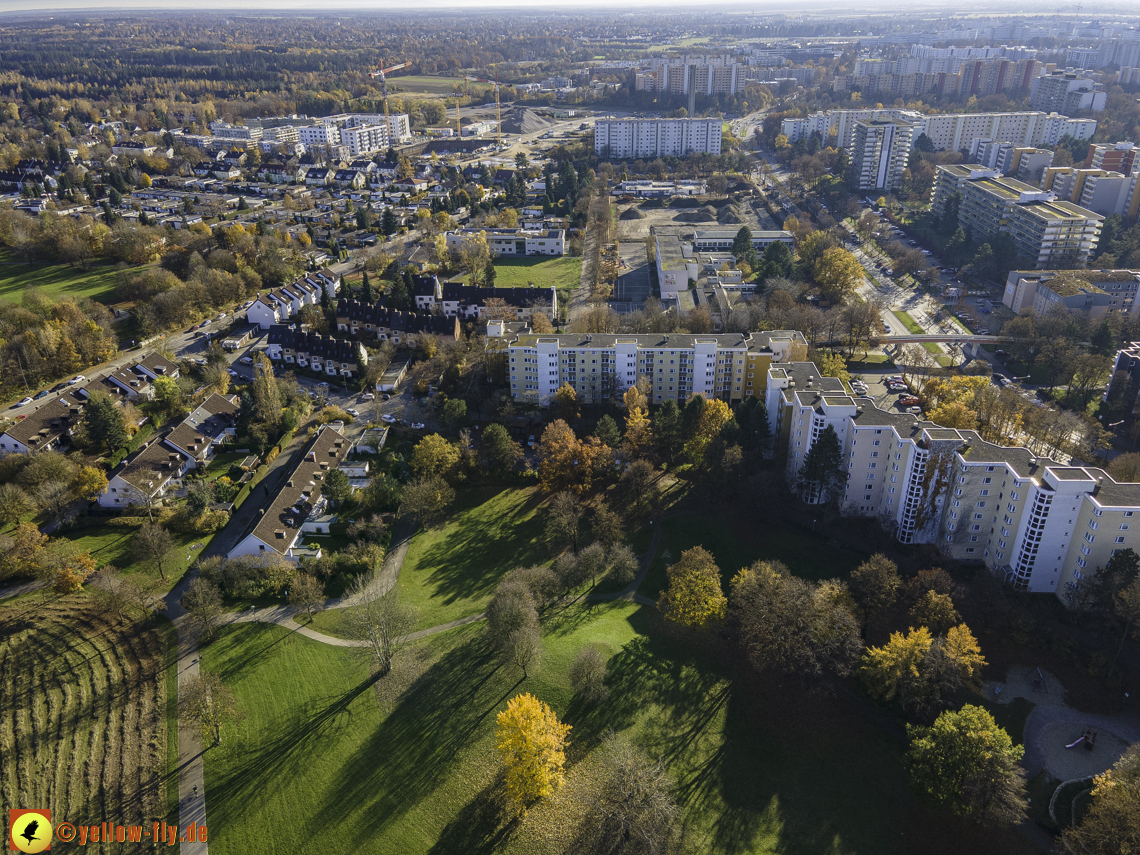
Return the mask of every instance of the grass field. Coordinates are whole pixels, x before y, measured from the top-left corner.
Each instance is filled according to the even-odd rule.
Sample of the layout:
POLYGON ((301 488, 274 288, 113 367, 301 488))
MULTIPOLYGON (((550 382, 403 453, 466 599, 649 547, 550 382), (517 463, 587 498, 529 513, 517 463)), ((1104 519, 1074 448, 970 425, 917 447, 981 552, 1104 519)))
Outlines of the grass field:
POLYGON ((118 277, 114 263, 107 261, 94 262, 88 272, 62 264, 25 263, 17 261, 8 251, 0 251, 0 301, 19 303, 28 288, 36 288, 54 299, 65 296, 78 297, 88 297, 102 303, 114 302, 114 290, 118 277))
POLYGON ((652 609, 613 602, 591 609, 578 606, 544 620, 544 659, 528 679, 487 652, 477 625, 434 636, 406 653, 397 671, 376 684, 363 660, 274 626, 246 624, 229 627, 203 654, 203 667, 224 677, 245 715, 206 756, 211 843, 224 853, 329 852, 380 853, 576 853, 588 850, 581 839, 592 827, 586 812, 601 739, 608 727, 629 734, 668 765, 685 815, 687 851, 703 853, 849 853, 853 855, 1034 852, 1022 838, 974 828, 915 802, 902 769, 902 730, 857 696, 813 694, 730 675, 739 662, 663 631, 652 609), (526 690, 548 703, 571 728, 565 787, 516 823, 501 816, 494 744, 495 715, 511 697, 526 690), (567 674, 575 654, 586 644, 597 644, 609 657, 609 700, 588 709, 572 697, 567 674))
POLYGON ((894 312, 895 316, 903 323, 910 333, 917 335, 921 335, 925 333, 923 329, 907 312, 899 310, 894 312))
POLYGON ((89 517, 78 526, 59 532, 53 539, 53 548, 73 552, 90 551, 101 567, 109 565, 135 577, 135 581, 155 592, 165 592, 174 586, 182 575, 208 545, 213 535, 200 535, 171 532, 175 544, 165 564, 166 580, 162 579, 158 569, 145 568, 136 564, 132 551, 133 536, 142 523, 132 526, 107 526, 107 518, 89 517))
POLYGON ((560 291, 574 289, 580 286, 582 258, 564 256, 555 258, 534 257, 500 258, 495 260, 496 277, 495 282, 496 287, 527 287, 532 284, 537 287, 546 288, 553 286, 560 291))
MULTIPOLYGON (((123 824, 141 824, 169 818, 166 788, 168 767, 167 710, 167 636, 161 627, 107 622, 93 612, 91 600, 85 595, 45 598, 38 597, 0 606, 0 800, 5 805, 51 808, 54 819, 90 824, 112 819, 123 824)), ((123 852, 122 844, 89 843, 85 851, 108 853, 123 852)))
POLYGON ((726 590, 730 580, 738 571, 759 559, 775 559, 786 563, 794 574, 811 579, 844 577, 867 557, 854 551, 830 546, 825 538, 779 524, 767 525, 756 522, 747 527, 723 514, 693 514, 667 519, 660 524, 665 526, 660 548, 638 593, 656 598, 666 585, 666 549, 672 562, 678 561, 682 551, 700 545, 712 553, 722 573, 722 580, 726 590))
POLYGON ((457 85, 463 93, 471 92, 489 91, 493 88, 492 84, 478 82, 456 77, 451 77, 427 75, 390 76, 387 81, 390 88, 394 91, 421 92, 429 94, 451 95, 457 85))

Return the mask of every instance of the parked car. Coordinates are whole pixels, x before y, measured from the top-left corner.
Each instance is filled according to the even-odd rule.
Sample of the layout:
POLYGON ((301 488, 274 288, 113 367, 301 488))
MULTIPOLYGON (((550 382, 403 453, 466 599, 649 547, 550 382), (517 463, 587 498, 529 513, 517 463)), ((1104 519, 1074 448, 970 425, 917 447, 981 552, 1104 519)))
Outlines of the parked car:
POLYGON ((993 382, 1000 386, 999 387, 1007 385, 1010 381, 1004 375, 995 373, 992 377, 993 382))
POLYGON ((317 384, 318 388, 329 388, 330 384, 325 381, 323 381, 317 384))
POLYGON ((230 376, 235 378, 239 376, 238 374, 234 369, 230 368, 228 372, 230 376))
POLYGON ((64 383, 59 383, 51 388, 50 392, 54 393, 59 391, 65 389, 68 384, 64 383))
POLYGON ((33 395, 33 400, 39 400, 49 395, 51 391, 47 390, 43 390, 38 393, 34 396, 33 395))
POLYGON ((86 377, 81 374, 68 381, 67 385, 70 386, 85 381, 86 377))
POLYGON ((248 356, 244 356, 238 361, 242 364, 249 365, 253 365, 253 359, 248 356))
POLYGON ((382 397, 382 401, 386 401, 390 400, 391 396, 388 394, 383 394, 382 397))
POLYGON ((536 440, 535 435, 530 435, 527 442, 528 447, 533 448, 535 444, 536 440))
POLYGON ((33 398, 29 396, 24 398, 19 402, 17 406, 25 406, 29 404, 33 403, 33 398))
POLYGON ((375 399, 375 395, 372 393, 365 393, 360 397, 362 402, 372 401, 375 399))
POLYGON ((997 349, 994 353, 995 357, 1002 359, 1006 359, 1008 357, 1008 353, 1002 349, 997 349))
POLYGON ((417 422, 413 422, 410 426, 414 429, 421 430, 425 428, 424 423, 417 422))
POLYGON ((352 416, 355 417, 353 418, 359 417, 360 413, 355 409, 351 408, 346 411, 347 412, 352 416))
POLYGON ((380 418, 383 423, 388 424, 395 424, 397 420, 395 417, 388 414, 382 414, 380 418))
POLYGON ((898 404, 901 406, 913 406, 919 404, 920 400, 916 396, 910 395, 901 395, 898 400, 898 404))
POLYGON ((922 415, 922 408, 919 406, 909 406, 905 411, 912 414, 918 415, 922 415))

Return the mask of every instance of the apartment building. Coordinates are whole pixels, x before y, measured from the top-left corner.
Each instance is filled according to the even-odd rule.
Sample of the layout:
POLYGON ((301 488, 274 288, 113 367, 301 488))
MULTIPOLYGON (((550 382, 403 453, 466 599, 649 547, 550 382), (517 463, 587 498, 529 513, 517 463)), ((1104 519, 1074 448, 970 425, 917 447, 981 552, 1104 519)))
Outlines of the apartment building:
POLYGON ((1041 269, 1080 267, 1087 263, 1098 242, 1103 216, 1067 201, 1057 201, 1053 193, 1000 175, 996 171, 966 165, 938 166, 932 196, 932 211, 941 216, 951 197, 960 195, 958 222, 962 228, 970 230, 977 241, 985 240, 1000 232, 1011 233, 1021 256, 1041 269))
POLYGON ((1049 112, 1075 113, 1085 111, 1101 112, 1105 109, 1107 93, 1097 90, 1097 85, 1093 80, 1083 77, 1071 70, 1059 70, 1039 78, 1034 81, 1030 104, 1034 109, 1049 112))
POLYGON ((279 556, 297 562, 302 557, 321 557, 320 547, 307 548, 300 544, 304 533, 325 534, 338 517, 330 511, 327 498, 322 495, 323 482, 329 471, 342 467, 351 449, 351 443, 331 424, 320 428, 306 449, 305 453, 255 519, 250 530, 226 556, 230 558, 245 556, 279 556))
POLYGON ((1134 521, 1140 510, 1140 484, 1119 484, 1099 468, 1064 465, 1020 447, 1001 447, 985 441, 974 431, 944 428, 911 415, 881 411, 872 399, 849 396, 836 379, 821 377, 813 363, 773 364, 768 371, 766 405, 788 481, 793 486, 804 459, 819 435, 830 425, 838 435, 849 473, 842 497, 806 496, 806 501, 836 500, 842 515, 876 520, 903 544, 934 544, 951 559, 978 562, 1022 591, 1052 593, 1071 606, 1085 581, 1119 549, 1140 548, 1140 531, 1134 521))
POLYGON ((428 311, 403 311, 387 307, 382 303, 370 304, 355 300, 345 299, 337 302, 337 330, 353 337, 364 336, 382 341, 391 341, 397 345, 414 335, 425 334, 458 340, 460 333, 459 319, 455 316, 449 317, 433 314, 428 311))
POLYGON ((257 125, 245 126, 236 126, 220 120, 209 124, 210 130, 214 137, 225 140, 246 141, 256 141, 261 139, 263 135, 263 129, 257 125))
POLYGON ((457 251, 462 248, 464 242, 481 234, 485 236, 491 255, 495 257, 532 255, 561 256, 565 254, 565 231, 560 229, 538 230, 515 228, 492 228, 476 229, 472 228, 446 232, 445 239, 449 251, 457 251))
POLYGON ((656 405, 670 399, 682 404, 696 394, 731 402, 762 395, 769 364, 803 359, 807 352, 807 341, 799 331, 767 331, 745 335, 635 334, 627 335, 575 334, 549 335, 526 334, 515 337, 507 348, 512 397, 541 405, 549 404, 558 388, 568 383, 584 403, 598 403, 620 395, 641 379, 650 385, 649 400, 656 405))
POLYGON ((297 315, 305 305, 318 305, 321 301, 321 290, 326 291, 330 300, 334 299, 340 287, 341 278, 327 269, 308 274, 289 284, 260 295, 246 311, 246 321, 267 331, 272 325, 281 323, 297 315))
POLYGON ((650 158, 673 156, 682 157, 692 153, 721 154, 722 122, 720 118, 681 118, 677 119, 598 119, 595 124, 595 152, 598 156, 613 159, 650 158))
POLYGON ((340 144, 345 146, 352 157, 368 156, 388 149, 390 145, 390 139, 387 126, 383 124, 372 124, 368 125, 346 126, 340 129, 340 144))
POLYGON ((894 190, 901 186, 903 177, 915 136, 915 123, 897 120, 861 120, 856 122, 850 154, 850 176, 853 186, 860 190, 894 190))
POLYGON ((659 59, 652 61, 648 70, 637 77, 636 88, 640 90, 662 92, 687 95, 693 93, 705 95, 724 94, 734 94, 743 89, 746 68, 729 57, 705 56, 684 56, 686 57, 659 59))
POLYGON ((971 163, 976 163, 1007 176, 1011 176, 1030 183, 1038 183, 1043 173, 1052 163, 1054 152, 1050 149, 1040 149, 1032 147, 1019 147, 1008 141, 1000 141, 987 138, 971 139, 969 159, 971 163))
POLYGON ((1132 316, 1140 312, 1140 303, 1137 298, 1140 287, 1140 271, 1123 269, 1119 270, 1065 270, 1011 271, 1008 275, 1002 302, 1018 315, 1030 309, 1037 317, 1046 314, 1056 306, 1062 305, 1069 309, 1088 311, 1094 319, 1110 314, 1122 314, 1132 316))
POLYGON ((818 132, 826 143, 832 133, 839 147, 850 148, 853 142, 855 122, 895 120, 910 122, 916 126, 915 138, 924 133, 931 139, 936 149, 958 151, 969 146, 971 140, 978 138, 1006 140, 1017 146, 1053 146, 1065 135, 1080 139, 1092 139, 1098 123, 1093 119, 1073 119, 1057 113, 1027 112, 981 113, 927 115, 902 109, 824 110, 804 118, 782 120, 781 131, 792 143, 818 132))
POLYGON ((1091 144, 1083 167, 1121 173, 1126 176, 1132 174, 1136 160, 1137 151, 1135 143, 1127 141, 1110 144, 1091 144))

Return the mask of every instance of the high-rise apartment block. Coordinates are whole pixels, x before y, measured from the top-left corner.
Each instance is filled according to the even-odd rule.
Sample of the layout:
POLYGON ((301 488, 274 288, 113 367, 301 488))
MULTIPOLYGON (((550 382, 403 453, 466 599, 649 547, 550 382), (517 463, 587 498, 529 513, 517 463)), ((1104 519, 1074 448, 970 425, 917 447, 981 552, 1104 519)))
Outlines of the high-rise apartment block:
POLYGON ((940 216, 944 214, 948 202, 956 194, 960 194, 958 221, 961 227, 971 232, 977 241, 984 241, 1002 232, 1010 233, 1022 258, 1037 269, 1084 267, 1097 246, 1103 216, 1068 201, 1058 201, 1053 193, 1000 175, 997 171, 964 165, 938 166, 932 197, 932 211, 940 216))
POLYGON ((677 118, 673 119, 598 119, 595 124, 595 153, 602 157, 614 159, 665 157, 669 156, 682 157, 692 153, 721 154, 722 122, 720 118, 677 118))
POLYGON ((1129 175, 1102 169, 1089 169, 1069 167, 1057 167, 1046 170, 1041 182, 1042 188, 1083 207, 1106 216, 1118 214, 1130 221, 1137 218, 1140 195, 1137 191, 1140 184, 1140 172, 1129 175))
POLYGON ((1140 289, 1140 271, 1126 270, 1067 270, 1011 271, 1008 275, 1002 303, 1018 314, 1028 310, 1039 317, 1047 314, 1060 304, 1068 309, 1086 312, 1094 319, 1111 314, 1140 315, 1140 303, 1136 300, 1140 289))
POLYGON ((816 500, 836 499, 842 515, 879 521, 902 544, 932 544, 950 558, 978 562, 1022 591, 1052 593, 1069 606, 1078 601, 1088 581, 1119 549, 1140 549, 1140 484, 1118 483, 1100 469, 1057 462, 1020 447, 1003 447, 983 440, 976 431, 944 428, 910 415, 880 410, 872 399, 851 397, 838 379, 822 377, 813 362, 771 364, 766 385, 766 405, 778 455, 784 455, 787 481, 793 485, 809 450, 828 425, 837 433, 848 472, 842 496, 807 497, 816 500))
POLYGON ((853 142, 850 152, 850 175, 854 186, 860 190, 895 190, 901 185, 915 135, 915 124, 898 119, 892 120, 863 120, 855 123, 853 142))
POLYGON ((730 402, 764 395, 768 368, 771 364, 806 359, 807 341, 799 331, 769 331, 756 333, 707 335, 667 334, 604 335, 600 334, 520 335, 508 345, 511 397, 542 405, 549 404, 560 387, 568 383, 584 403, 598 403, 618 397, 640 380, 649 387, 649 401, 656 405, 670 399, 682 404, 695 394, 730 402))
POLYGON ((977 113, 927 115, 902 109, 825 110, 802 118, 784 120, 780 130, 792 143, 818 132, 825 143, 835 133, 835 145, 849 149, 853 141, 855 123, 859 121, 900 120, 915 124, 915 138, 924 133, 931 139, 936 149, 958 151, 969 146, 974 138, 1006 140, 1017 146, 1053 146, 1065 135, 1078 139, 1091 139, 1098 124, 1095 119, 1072 119, 1062 114, 1035 112, 977 113))
POLYGON ((652 62, 648 71, 638 75, 636 81, 636 88, 640 90, 663 92, 686 95, 693 93, 705 95, 726 94, 735 94, 744 88, 746 67, 736 62, 730 57, 708 56, 686 56, 678 58, 659 59, 652 62))
POLYGON ((1034 80, 1030 104, 1035 109, 1050 112, 1074 113, 1084 111, 1104 111, 1106 103, 1106 93, 1097 89, 1095 82, 1072 71, 1057 71, 1034 80))
POLYGON ((1128 141, 1111 144, 1094 144, 1090 145, 1084 166, 1088 168, 1117 172, 1126 175, 1131 175, 1134 169, 1137 150, 1135 143, 1128 141))

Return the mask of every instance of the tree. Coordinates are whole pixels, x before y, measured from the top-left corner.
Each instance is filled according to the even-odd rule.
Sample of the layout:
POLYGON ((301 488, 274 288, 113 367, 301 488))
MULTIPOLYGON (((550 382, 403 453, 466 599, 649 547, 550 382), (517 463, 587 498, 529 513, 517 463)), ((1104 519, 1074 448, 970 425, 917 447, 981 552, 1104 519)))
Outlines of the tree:
POLYGON ((621 433, 614 418, 608 414, 604 414, 599 420, 595 430, 594 435, 605 445, 611 448, 618 448, 622 441, 621 433))
POLYGON ((735 236, 732 245, 731 251, 737 262, 745 260, 754 249, 751 231, 747 226, 742 226, 735 236))
POLYGON ((597 471, 609 460, 610 450, 594 438, 584 442, 578 440, 573 431, 565 421, 558 419, 548 425, 544 430, 538 447, 539 473, 543 489, 551 493, 570 488, 580 493, 589 490, 597 471))
POLYGON ((34 510, 31 500, 25 491, 14 483, 0 484, 0 521, 5 527, 14 525, 25 515, 34 510))
POLYGON ((596 847, 591 851, 629 854, 671 852, 680 832, 681 812, 673 796, 673 784, 663 763, 653 761, 626 738, 611 732, 604 741, 599 784, 592 802, 589 826, 596 839, 596 847))
POLYGON ((182 391, 173 377, 161 376, 156 378, 153 382, 156 403, 168 414, 174 414, 182 405, 182 391))
POLYGON ((654 421, 654 434, 659 452, 662 456, 671 463, 684 446, 684 436, 681 413, 676 401, 669 399, 657 410, 654 421))
POLYGON ((667 568, 668 586, 659 599, 658 606, 667 619, 686 627, 699 628, 724 619, 728 601, 721 590, 720 570, 710 553, 698 546, 683 552, 679 561, 667 568))
POLYGON ((977 414, 961 401, 954 401, 945 403, 930 410, 927 416, 929 420, 942 427, 957 429, 976 429, 978 419, 977 414))
POLYGON ((630 464, 620 479, 620 485, 622 493, 632 499, 635 508, 640 507, 649 493, 656 475, 656 470, 648 461, 641 459, 630 464))
POLYGON ((0 578, 25 576, 30 577, 43 577, 45 570, 45 555, 48 539, 33 523, 20 523, 16 527, 11 536, 0 539, 0 578))
POLYGON ((568 422, 577 418, 579 414, 579 404, 577 394, 572 386, 566 381, 555 393, 555 411, 557 419, 568 422))
POLYGON ((138 609, 148 613, 151 608, 152 598, 138 586, 121 574, 111 572, 110 568, 106 568, 92 580, 92 587, 101 611, 105 614, 115 616, 121 625, 132 610, 138 609))
POLYGON ((325 473, 320 492, 338 507, 352 495, 352 489, 347 474, 341 469, 331 469, 325 473))
POLYGON ((486 465, 493 470, 506 471, 513 470, 524 457, 524 453, 521 446, 517 441, 512 439, 506 428, 502 424, 495 423, 488 426, 483 432, 480 453, 486 465))
MULTIPOLYGON (((281 418, 282 398, 270 359, 260 351, 255 357, 254 374, 252 393, 256 420, 266 425, 269 430, 275 430, 281 418)), ((321 293, 328 293, 324 288, 321 293)))
POLYGON ((583 509, 577 495, 571 492, 560 492, 551 498, 547 508, 546 535, 554 543, 569 545, 577 553, 583 509))
POLYGON ((602 653, 596 646, 588 645, 580 650, 573 661, 570 671, 570 681, 574 693, 591 705, 599 703, 608 697, 608 690, 605 685, 606 669, 606 660, 602 653))
POLYGON ((717 399, 705 403, 701 409, 695 428, 684 448, 685 453, 689 460, 695 464, 702 462, 709 446, 732 421, 732 413, 726 402, 717 399))
POLYGON ((186 718, 199 724, 206 738, 212 738, 214 747, 222 743, 222 730, 225 725, 238 719, 239 715, 237 704, 233 694, 218 675, 203 670, 197 675, 188 677, 179 689, 179 709, 186 718))
POLYGON ((511 656, 511 639, 516 631, 529 626, 538 627, 538 614, 535 593, 525 580, 508 577, 502 579, 496 589, 487 610, 486 626, 488 642, 502 654, 511 656))
POLYGON ((731 585, 733 622, 739 626, 741 641, 754 666, 761 671, 771 668, 790 674, 799 674, 808 679, 829 672, 841 676, 848 674, 862 650, 858 623, 854 616, 855 604, 845 586, 832 580, 814 584, 793 576, 781 562, 758 562, 735 575, 731 585))
POLYGON ((598 578, 604 574, 607 568, 607 557, 604 547, 599 543, 595 542, 583 549, 577 556, 577 573, 580 578, 588 579, 596 586, 598 578))
POLYGON ((405 485, 401 492, 400 516, 406 515, 425 528, 432 528, 442 520, 455 498, 454 490, 441 477, 421 477, 405 485))
POLYGON ((549 706, 526 692, 509 700, 506 709, 498 714, 496 740, 499 757, 506 767, 507 796, 516 815, 524 814, 529 804, 541 798, 549 798, 562 783, 567 737, 571 727, 561 723, 549 706))
POLYGON ((52 590, 62 595, 77 593, 82 590, 83 585, 95 572, 97 566, 94 558, 87 551, 66 558, 58 564, 52 590))
POLYGON ((875 554, 852 572, 849 578, 849 584, 852 592, 862 608, 874 619, 879 619, 894 606, 901 583, 896 564, 880 554, 875 554))
POLYGON ((537 666, 541 660, 542 650, 541 634, 537 625, 527 624, 513 631, 508 638, 507 645, 511 661, 523 671, 524 680, 529 676, 529 670, 537 666))
POLYGON ((422 478, 441 478, 449 473, 459 461, 459 451, 455 446, 436 432, 423 438, 414 448, 410 462, 412 470, 422 478))
POLYGON ((798 475, 798 485, 804 500, 810 503, 837 502, 841 496, 847 481, 848 472, 845 466, 841 444, 833 426, 828 424, 820 433, 806 454, 798 475))
POLYGON ((88 441, 97 445, 101 444, 107 453, 127 444, 129 437, 122 410, 115 405, 110 396, 103 392, 96 391, 91 393, 84 410, 81 422, 88 441))
POLYGON ((960 710, 943 712, 931 727, 906 726, 911 741, 907 762, 911 779, 918 789, 938 803, 948 805, 955 813, 974 817, 978 822, 1015 823, 1023 819, 1026 811, 1025 774, 1019 763, 1025 749, 1013 744, 1007 732, 998 726, 989 712, 979 706, 967 705, 960 710))
POLYGON ((192 483, 187 487, 186 502, 187 512, 191 518, 197 519, 207 512, 213 500, 213 492, 210 484, 205 481, 197 481, 192 483))
POLYGON ((302 572, 297 575, 290 584, 288 598, 289 604, 300 611, 304 611, 311 621, 314 611, 318 610, 324 603, 324 592, 323 585, 312 575, 302 572))
POLYGON ((442 412, 441 420, 447 425, 452 428, 456 428, 463 423, 467 416, 467 406, 464 400, 456 398, 452 398, 445 403, 442 412))
POLYGON ((1135 627, 1140 625, 1140 579, 1135 579, 1115 595, 1113 611, 1117 619, 1123 626, 1121 640, 1109 668, 1110 674, 1118 658, 1130 631, 1135 627))
POLYGON ((398 652, 407 641, 407 637, 414 627, 417 613, 415 609, 401 601, 398 587, 394 586, 386 593, 381 594, 373 583, 372 573, 357 578, 352 587, 350 599, 356 604, 348 608, 349 631, 352 636, 365 642, 364 648, 382 678, 390 672, 398 652))
POLYGON ((633 581, 640 567, 640 562, 633 550, 627 544, 617 544, 611 548, 607 556, 607 576, 619 584, 626 585, 633 581))
POLYGON ((833 303, 838 303, 854 291, 857 284, 864 276, 863 268, 852 254, 846 250, 835 247, 823 252, 812 271, 814 281, 820 286, 821 296, 833 303))
POLYGON ((762 282, 777 278, 785 278, 791 276, 794 266, 794 259, 791 249, 782 241, 777 240, 769 244, 760 255, 757 271, 757 279, 762 282))
POLYGON ((1062 841, 1066 850, 1073 855, 1118 855, 1140 851, 1140 745, 1133 745, 1116 761, 1113 768, 1095 777, 1091 805, 1078 826, 1064 831, 1062 841))
POLYGON ((201 633, 208 639, 214 636, 223 611, 223 600, 220 588, 213 580, 200 576, 191 581, 181 601, 181 605, 191 617, 201 633))
POLYGON ((146 522, 136 532, 133 539, 133 551, 136 559, 146 565, 157 567, 162 579, 166 579, 165 566, 170 554, 174 547, 174 541, 169 531, 160 524, 146 522))
POLYGON ((911 618, 917 625, 929 628, 935 634, 943 634, 960 621, 960 617, 954 606, 952 598, 946 594, 929 589, 913 606, 910 613, 911 618))
POLYGON ((613 511, 603 498, 595 508, 592 529, 595 540, 603 545, 606 549, 611 549, 624 539, 625 534, 620 515, 613 511))

